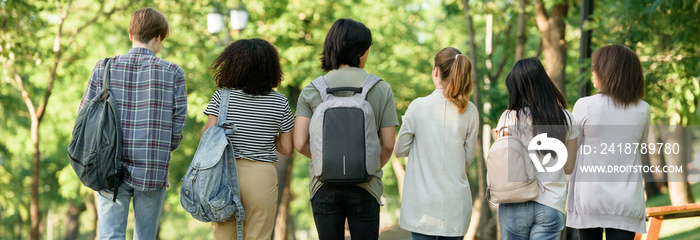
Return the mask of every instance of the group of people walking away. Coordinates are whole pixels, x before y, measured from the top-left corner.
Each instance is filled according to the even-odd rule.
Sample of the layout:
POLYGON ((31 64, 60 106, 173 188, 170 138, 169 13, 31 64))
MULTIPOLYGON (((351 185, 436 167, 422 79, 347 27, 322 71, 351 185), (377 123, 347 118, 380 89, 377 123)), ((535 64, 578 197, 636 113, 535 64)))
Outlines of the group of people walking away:
MULTIPOLYGON (((397 157, 408 157, 400 217, 400 228, 410 231, 413 239, 462 239, 470 225, 472 198, 466 169, 474 159, 480 117, 476 106, 469 100, 476 79, 472 79, 473 63, 456 48, 443 48, 433 57, 432 79, 435 89, 430 95, 413 100, 406 110, 397 138, 396 129, 399 124, 391 86, 379 77, 364 70, 372 44, 372 32, 362 23, 349 19, 338 19, 325 37, 320 67, 326 72, 301 90, 294 116, 287 98, 274 90, 280 83, 283 76, 277 49, 262 39, 241 39, 227 46, 210 66, 217 88, 204 112, 208 119, 203 131, 217 124, 223 98, 229 101, 225 119, 234 130, 227 136, 233 148, 241 201, 244 210, 243 239, 270 239, 273 231, 277 200, 277 175, 274 167, 278 152, 288 157, 296 150, 310 159, 310 202, 319 239, 344 239, 346 222, 352 239, 378 239, 382 189, 382 168, 393 154, 397 157), (343 178, 358 171, 360 178, 343 178)), ((649 105, 640 99, 644 96, 644 82, 641 65, 636 54, 624 45, 613 45, 599 48, 592 57, 592 80, 599 94, 579 99, 570 113, 563 95, 553 84, 538 58, 517 60, 505 83, 508 91, 508 107, 499 119, 494 136, 514 136, 525 144, 545 130, 538 127, 505 127, 510 126, 564 126, 564 130, 551 132, 549 136, 565 143, 568 153, 567 166, 538 179, 537 197, 525 202, 500 203, 499 222, 502 239, 558 239, 565 226, 577 229, 580 239, 602 239, 603 232, 608 239, 632 239, 636 233, 645 232, 645 206, 641 181, 601 182, 580 181, 573 166, 590 161, 601 161, 576 151, 580 144, 594 145, 605 141, 613 132, 589 131, 595 125, 629 125, 637 129, 624 137, 630 143, 645 142, 650 120, 649 105)), ((169 32, 168 22, 161 12, 145 7, 133 13, 128 30, 134 46, 128 53, 111 58, 110 87, 118 106, 123 135, 123 164, 127 172, 115 199, 111 190, 98 191, 99 239, 125 239, 128 211, 133 197, 135 226, 133 239, 155 239, 168 185, 170 154, 180 144, 187 111, 185 74, 179 66, 156 56, 169 32)), ((105 68, 103 59, 95 65, 80 108, 99 93, 105 68)), ((236 239, 237 218, 232 217, 222 222, 212 222, 214 239, 236 239)), ((640 163, 640 155, 609 155, 607 160, 631 165, 640 163)), ((508 174, 508 169, 486 169, 491 172, 508 174)), ((562 156, 552 155, 552 163, 562 156)))

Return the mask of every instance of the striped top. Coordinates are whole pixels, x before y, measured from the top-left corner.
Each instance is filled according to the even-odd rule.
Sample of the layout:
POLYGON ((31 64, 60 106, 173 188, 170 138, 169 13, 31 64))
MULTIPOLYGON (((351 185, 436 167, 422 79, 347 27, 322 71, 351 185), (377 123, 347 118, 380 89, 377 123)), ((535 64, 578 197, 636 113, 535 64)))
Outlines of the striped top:
MULTIPOLYGON (((245 94, 241 89, 231 89, 229 100, 229 107, 227 115, 227 120, 233 122, 236 126, 236 132, 232 135, 228 136, 233 145, 236 158, 244 158, 257 161, 268 162, 276 162, 277 160, 275 141, 276 134, 290 131, 293 127, 294 123, 293 116, 287 98, 281 93, 274 91, 264 95, 251 95, 245 94)), ((218 117, 221 98, 221 88, 214 93, 214 94, 209 104, 205 110, 204 114, 218 117)))
MULTIPOLYGON (((110 90, 116 102, 119 113, 122 131, 122 162, 127 172, 123 182, 138 191, 151 191, 166 186, 171 154, 179 145, 182 139, 182 132, 185 123, 187 106, 187 97, 184 72, 178 65, 157 57, 151 50, 144 48, 133 48, 126 54, 117 56, 111 59, 110 74, 110 90)), ((83 96, 80 106, 81 110, 102 88, 105 60, 100 60, 93 70, 83 96)))

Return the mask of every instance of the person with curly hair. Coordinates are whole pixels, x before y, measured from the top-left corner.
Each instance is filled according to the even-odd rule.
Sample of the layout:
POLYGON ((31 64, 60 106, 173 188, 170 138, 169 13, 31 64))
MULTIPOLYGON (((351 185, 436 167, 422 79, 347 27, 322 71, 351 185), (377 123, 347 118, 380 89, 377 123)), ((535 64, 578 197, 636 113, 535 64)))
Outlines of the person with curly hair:
MULTIPOLYGON (((244 239, 270 239, 273 230, 278 196, 277 175, 274 163, 278 161, 276 151, 288 157, 293 153, 292 130, 294 123, 288 100, 285 96, 274 90, 281 82, 282 74, 278 53, 274 46, 262 39, 243 39, 235 42, 226 47, 211 65, 214 80, 219 88, 214 94, 204 113, 209 116, 203 132, 217 123, 223 88, 230 88, 230 95, 226 120, 235 124, 236 132, 228 136, 233 145, 238 173, 241 199, 245 214, 243 235, 244 239)), ((235 216, 224 222, 212 223, 214 239, 233 239, 237 237, 235 216)))

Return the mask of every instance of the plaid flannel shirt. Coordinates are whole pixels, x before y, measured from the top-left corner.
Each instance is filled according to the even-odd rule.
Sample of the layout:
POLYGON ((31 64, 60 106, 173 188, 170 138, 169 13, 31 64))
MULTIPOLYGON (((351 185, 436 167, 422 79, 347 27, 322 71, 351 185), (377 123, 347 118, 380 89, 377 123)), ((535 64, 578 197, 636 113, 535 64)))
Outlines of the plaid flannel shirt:
MULTIPOLYGON (((182 140, 182 131, 184 127, 186 116, 187 101, 184 71, 177 65, 157 57, 151 50, 144 48, 132 48, 127 54, 114 57, 111 61, 110 74, 110 88, 119 109, 123 134, 123 163, 127 170, 124 183, 138 191, 151 191, 167 185, 168 170, 172 151, 176 149, 182 140)), ((84 107, 102 88, 102 80, 105 64, 104 60, 100 60, 93 70, 87 87, 81 100, 80 108, 84 107)))

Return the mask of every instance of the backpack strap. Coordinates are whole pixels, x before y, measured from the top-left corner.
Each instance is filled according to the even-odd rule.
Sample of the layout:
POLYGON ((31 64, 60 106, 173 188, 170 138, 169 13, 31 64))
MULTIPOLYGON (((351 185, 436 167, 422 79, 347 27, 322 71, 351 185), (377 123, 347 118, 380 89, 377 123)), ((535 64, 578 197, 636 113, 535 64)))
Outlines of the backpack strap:
POLYGON ((100 94, 100 101, 104 101, 109 94, 110 84, 110 78, 111 78, 110 74, 111 58, 105 58, 104 60, 105 64, 103 76, 103 79, 102 88, 99 94, 100 94))
MULTIPOLYGON (((227 122, 227 117, 230 95, 230 88, 222 88, 221 95, 221 99, 219 109, 219 113, 217 119, 217 126, 223 127, 226 133, 229 134, 235 133, 236 129, 235 125, 231 122, 227 122), (229 125, 233 126, 233 130, 226 129, 224 125, 229 125)), ((234 201, 238 209, 232 217, 235 217, 237 225, 237 239, 243 239, 243 224, 245 216, 244 215, 244 210, 241 202, 239 201, 234 201)), ((240 200, 240 194, 238 177, 235 173, 232 177, 229 171, 229 178, 236 178, 235 183, 233 187, 234 193, 239 200, 240 200)), ((228 165, 231 164, 234 171, 237 171, 236 159, 235 152, 233 152, 234 156, 230 161, 224 161, 224 165, 226 169, 230 169, 228 165)))
POLYGON ((322 99, 322 101, 327 101, 332 94, 328 93, 328 91, 327 91, 329 88, 323 76, 320 76, 311 82, 311 83, 318 91, 322 99))
POLYGON ((353 96, 359 96, 362 100, 366 99, 368 92, 380 81, 382 81, 382 79, 375 75, 370 73, 364 80, 361 85, 360 88, 362 89, 360 93, 361 94, 356 94, 353 96))
MULTIPOLYGON (((105 65, 103 75, 103 79, 102 88, 100 92, 100 97, 99 101, 104 101, 110 94, 110 79, 111 77, 110 72, 111 62, 111 58, 104 58, 105 65)), ((119 191, 119 187, 121 186, 121 182, 123 179, 123 173, 118 170, 116 174, 112 177, 113 193, 113 197, 112 201, 115 202, 119 191)), ((118 168, 122 168, 121 163, 116 159, 114 160, 117 161, 116 165, 118 168)))
POLYGON ((227 120, 227 115, 229 102, 230 94, 230 89, 228 88, 221 88, 221 98, 218 117, 217 118, 217 126, 223 126, 227 120))

